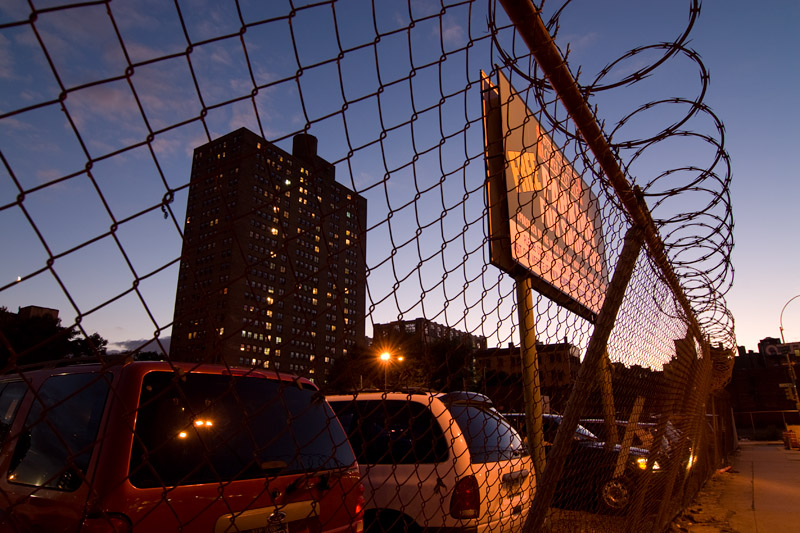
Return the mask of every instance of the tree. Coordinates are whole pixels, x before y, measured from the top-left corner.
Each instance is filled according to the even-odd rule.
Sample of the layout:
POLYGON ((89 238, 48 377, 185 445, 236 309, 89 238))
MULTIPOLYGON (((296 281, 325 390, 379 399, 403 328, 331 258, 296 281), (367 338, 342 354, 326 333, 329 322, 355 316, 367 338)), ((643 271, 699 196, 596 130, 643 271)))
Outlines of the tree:
MULTIPOLYGON (((102 356, 106 355, 106 348, 108 344, 108 341, 95 332, 87 337, 79 338, 71 340, 72 346, 72 356, 77 357, 83 357, 102 356)), ((71 335, 77 335, 80 333, 75 330, 71 330, 71 335)))
POLYGON ((22 317, 2 307, 0 311, 0 368, 6 369, 17 366, 76 357, 101 357, 106 355, 106 347, 109 342, 97 333, 84 336, 75 328, 63 328, 58 318, 50 316, 42 316, 22 317))
POLYGON ((135 361, 165 361, 166 358, 163 352, 149 351, 141 351, 133 353, 133 357, 135 361))
POLYGON ((458 390, 473 390, 475 382, 473 355, 474 351, 471 347, 456 339, 441 339, 427 346, 426 355, 422 360, 422 365, 426 367, 425 373, 428 377, 427 386, 433 389, 447 392, 458 390))

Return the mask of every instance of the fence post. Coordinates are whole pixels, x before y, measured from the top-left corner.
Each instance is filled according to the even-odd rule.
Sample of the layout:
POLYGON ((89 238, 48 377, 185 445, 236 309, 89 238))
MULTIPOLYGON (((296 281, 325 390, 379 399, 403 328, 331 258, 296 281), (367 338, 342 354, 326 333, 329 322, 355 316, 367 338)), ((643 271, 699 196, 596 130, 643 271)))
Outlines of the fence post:
POLYGON ((584 409, 600 368, 601 360, 605 353, 608 339, 613 328, 627 288, 640 253, 643 241, 643 231, 637 226, 631 226, 625 236, 624 243, 610 284, 575 382, 572 388, 568 402, 548 457, 542 482, 537 488, 530 512, 526 520, 525 531, 540 531, 544 522, 562 472, 580 416, 584 409))
POLYGON ((612 478, 618 478, 623 474, 629 455, 635 432, 639 422, 639 418, 643 409, 645 400, 645 396, 638 396, 635 401, 631 414, 627 422, 623 438, 618 455, 612 478))
POLYGON ((516 280, 519 324, 520 324, 520 344, 527 439, 533 458, 537 486, 541 483, 545 465, 542 419, 543 405, 540 386, 538 356, 536 349, 536 335, 534 327, 535 321, 531 281, 529 277, 521 277, 516 280))
POLYGON ((599 380, 601 395, 604 423, 606 434, 605 446, 608 451, 612 450, 619 442, 618 430, 616 422, 616 412, 613 391, 611 371, 611 365, 607 350, 601 361, 601 371, 599 380))
MULTIPOLYGON (((669 509, 679 471, 683 467, 682 460, 689 448, 689 438, 693 439, 691 452, 697 465, 701 446, 700 431, 702 426, 701 419, 705 418, 705 403, 702 399, 707 396, 711 378, 712 367, 709 346, 707 340, 701 340, 702 358, 692 360, 690 370, 693 378, 691 385, 687 384, 684 390, 689 392, 683 403, 680 414, 683 419, 688 418, 688 423, 681 424, 679 428, 683 433, 677 447, 671 451, 674 455, 667 475, 666 484, 655 525, 664 527, 670 518, 669 509)), ((687 472, 686 477, 690 476, 692 472, 687 472)), ((686 480, 682 487, 685 491, 686 480)))

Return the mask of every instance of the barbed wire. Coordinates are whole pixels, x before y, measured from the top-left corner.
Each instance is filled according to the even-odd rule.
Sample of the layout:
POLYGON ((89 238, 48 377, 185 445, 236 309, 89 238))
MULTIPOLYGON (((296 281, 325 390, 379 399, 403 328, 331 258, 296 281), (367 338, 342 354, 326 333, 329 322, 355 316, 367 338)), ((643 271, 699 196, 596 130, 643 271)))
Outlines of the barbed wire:
MULTIPOLYGON (((581 71, 575 75, 581 93, 591 105, 592 96, 625 86, 631 87, 654 75, 659 67, 684 56, 697 66, 700 85, 697 94, 692 100, 679 95, 645 103, 624 115, 613 125, 604 124, 610 146, 620 157, 626 168, 648 158, 648 151, 677 138, 691 139, 711 146, 714 152, 712 160, 707 167, 685 166, 664 169, 650 180, 628 173, 629 182, 641 188, 672 263, 698 313, 710 313, 700 319, 713 333, 713 340, 734 347, 733 322, 729 313, 715 311, 727 308, 723 298, 733 283, 733 269, 731 261, 733 220, 729 189, 731 178, 730 159, 724 147, 724 127, 721 121, 704 102, 710 78, 699 54, 685 46, 700 12, 700 0, 689 0, 688 5, 689 18, 686 27, 674 41, 636 47, 611 61, 596 74, 588 84, 580 84, 581 71), (635 139, 619 139, 623 128, 637 117, 658 107, 675 110, 673 122, 651 136, 635 139), (616 81, 603 83, 619 64, 652 51, 663 51, 651 61, 616 81), (716 135, 683 129, 700 116, 711 118, 716 135), (687 212, 680 199, 690 193, 703 193, 703 206, 687 212), (678 181, 685 174, 689 179, 678 181)), ((548 81, 537 68, 529 63, 527 51, 507 52, 496 37, 493 42, 502 61, 502 67, 511 69, 524 80, 532 91, 544 122, 569 142, 582 145, 575 150, 582 156, 585 168, 594 169, 594 156, 586 147, 582 139, 568 127, 568 122, 552 115, 554 95, 548 81), (527 71, 519 67, 527 62, 527 71)), ((545 25, 557 41, 561 14, 578 2, 567 0, 559 4, 545 25)), ((608 187, 601 171, 592 170, 600 186, 608 187)), ((495 36, 500 32, 491 10, 490 26, 495 36)), ((607 196, 620 210, 625 211, 613 193, 607 196)), ((562 54, 569 61, 569 44, 562 54)), ((602 109, 595 108, 595 113, 602 121, 602 109)), ((546 5, 552 9, 552 1, 546 5)))

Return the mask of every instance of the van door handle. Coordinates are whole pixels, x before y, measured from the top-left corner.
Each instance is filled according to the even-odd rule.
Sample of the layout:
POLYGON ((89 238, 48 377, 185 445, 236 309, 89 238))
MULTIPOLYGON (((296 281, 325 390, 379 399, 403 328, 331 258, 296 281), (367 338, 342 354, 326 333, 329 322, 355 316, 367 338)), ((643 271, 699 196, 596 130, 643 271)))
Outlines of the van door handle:
POLYGON ((503 483, 512 483, 523 480, 529 475, 529 471, 526 469, 522 469, 524 470, 508 473, 503 475, 502 479, 503 483))

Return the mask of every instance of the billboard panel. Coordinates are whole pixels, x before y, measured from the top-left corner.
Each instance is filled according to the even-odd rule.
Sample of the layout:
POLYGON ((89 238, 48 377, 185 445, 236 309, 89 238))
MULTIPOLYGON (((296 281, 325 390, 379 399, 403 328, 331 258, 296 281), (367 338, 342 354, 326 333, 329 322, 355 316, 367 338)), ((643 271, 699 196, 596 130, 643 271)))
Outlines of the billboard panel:
POLYGON ((601 219, 596 196, 536 120, 524 101, 502 74, 498 73, 499 82, 495 87, 484 75, 482 86, 487 174, 487 201, 489 208, 490 256, 492 263, 514 276, 531 276, 537 291, 593 322, 603 303, 608 281, 601 219))

